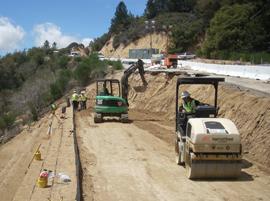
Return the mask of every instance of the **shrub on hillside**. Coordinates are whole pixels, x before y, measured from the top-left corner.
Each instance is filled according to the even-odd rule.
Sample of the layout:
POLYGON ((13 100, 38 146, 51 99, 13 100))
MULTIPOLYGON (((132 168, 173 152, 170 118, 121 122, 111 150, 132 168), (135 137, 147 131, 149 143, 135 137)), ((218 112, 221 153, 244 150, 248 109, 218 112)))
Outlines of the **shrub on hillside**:
POLYGON ((61 94, 61 90, 57 84, 58 83, 54 83, 50 85, 50 92, 52 99, 52 100, 56 100, 61 97, 62 93, 61 94))
POLYGON ((33 121, 37 121, 38 119, 38 111, 34 104, 30 102, 31 103, 28 103, 29 108, 31 113, 31 118, 33 121))
POLYGON ((120 60, 116 61, 112 61, 108 60, 106 61, 105 61, 108 66, 112 66, 114 70, 119 70, 123 69, 123 66, 120 60))
POLYGON ((75 68, 74 74, 74 78, 80 82, 83 85, 87 84, 88 82, 91 78, 93 75, 95 78, 95 74, 105 71, 106 67, 106 66, 105 62, 99 60, 97 54, 91 54, 89 57, 85 58, 81 61, 76 69, 75 68))
POLYGON ((55 100, 61 97, 65 92, 68 86, 68 84, 72 76, 72 74, 70 70, 62 70, 60 71, 59 72, 56 81, 52 84, 50 86, 50 91, 52 99, 55 100))
POLYGON ((251 18, 254 14, 255 7, 250 4, 235 4, 231 6, 225 6, 220 9, 215 15, 213 19, 211 20, 210 27, 207 31, 207 35, 202 47, 202 53, 206 56, 210 58, 216 58, 220 51, 246 52, 250 51, 259 50, 260 48, 264 48, 265 43, 263 42, 266 38, 266 33, 263 28, 262 24, 255 18, 251 20, 251 18))
POLYGON ((95 38, 93 42, 92 40, 90 43, 90 46, 92 50, 92 52, 97 52, 101 50, 106 43, 110 39, 111 35, 107 33, 104 34, 100 37, 99 38, 95 38))
POLYGON ((61 70, 59 73, 59 74, 58 78, 56 82, 58 85, 62 93, 65 91, 69 81, 71 79, 72 75, 72 74, 70 70, 61 70))
POLYGON ((86 63, 81 63, 81 65, 80 63, 74 72, 74 78, 79 81, 82 83, 80 84, 86 84, 88 82, 89 76, 91 72, 91 67, 86 63))
POLYGON ((58 60, 57 64, 58 64, 60 68, 65 69, 63 68, 67 68, 67 65, 70 60, 70 58, 68 56, 64 55, 62 57, 61 55, 59 59, 58 60))
POLYGON ((212 57, 224 60, 231 60, 238 61, 249 62, 253 64, 259 64, 270 63, 270 53, 264 52, 243 52, 225 51, 215 51, 215 54, 212 53, 212 57))
POLYGON ((6 129, 10 128, 14 123, 16 118, 16 117, 13 113, 9 112, 7 113, 6 113, 1 116, 0 117, 0 128, 3 132, 6 129))

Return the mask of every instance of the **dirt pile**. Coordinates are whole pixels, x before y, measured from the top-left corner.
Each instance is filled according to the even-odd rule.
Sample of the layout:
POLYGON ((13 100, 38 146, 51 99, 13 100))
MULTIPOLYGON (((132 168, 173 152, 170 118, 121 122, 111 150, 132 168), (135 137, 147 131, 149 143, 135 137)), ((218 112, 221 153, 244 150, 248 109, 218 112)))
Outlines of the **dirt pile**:
MULTIPOLYGON (((246 156, 250 159, 257 162, 266 167, 270 165, 270 96, 259 96, 247 90, 240 89, 236 87, 225 84, 221 84, 219 88, 219 104, 220 108, 219 113, 221 117, 225 117, 234 121, 241 133, 244 151, 248 152, 246 156)), ((130 85, 131 87, 129 97, 130 107, 135 109, 144 110, 152 112, 160 112, 164 113, 164 118, 174 122, 175 114, 175 89, 177 77, 171 78, 165 75, 160 74, 159 76, 146 75, 146 78, 149 84, 147 88, 142 87, 142 83, 139 76, 135 75, 130 78, 130 85)), ((190 86, 184 88, 191 93, 193 97, 201 101, 201 102, 213 104, 214 102, 214 89, 210 86, 190 86)))

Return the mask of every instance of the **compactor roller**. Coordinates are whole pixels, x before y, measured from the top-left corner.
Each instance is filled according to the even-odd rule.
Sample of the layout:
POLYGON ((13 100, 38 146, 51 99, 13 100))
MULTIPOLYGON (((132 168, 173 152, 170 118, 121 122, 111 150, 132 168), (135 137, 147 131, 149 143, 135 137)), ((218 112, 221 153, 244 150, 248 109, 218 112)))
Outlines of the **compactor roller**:
POLYGON ((218 82, 225 80, 222 78, 211 78, 206 77, 202 78, 179 78, 177 82, 176 101, 176 137, 175 144, 176 160, 177 164, 186 166, 187 177, 191 179, 212 178, 235 178, 239 177, 241 170, 242 151, 240 135, 235 125, 231 120, 223 118, 217 118, 218 109, 217 104, 217 98, 218 82), (181 84, 212 84, 215 89, 215 101, 214 106, 206 104, 200 104, 193 113, 187 113, 180 109, 178 105, 178 99, 179 89, 181 84))

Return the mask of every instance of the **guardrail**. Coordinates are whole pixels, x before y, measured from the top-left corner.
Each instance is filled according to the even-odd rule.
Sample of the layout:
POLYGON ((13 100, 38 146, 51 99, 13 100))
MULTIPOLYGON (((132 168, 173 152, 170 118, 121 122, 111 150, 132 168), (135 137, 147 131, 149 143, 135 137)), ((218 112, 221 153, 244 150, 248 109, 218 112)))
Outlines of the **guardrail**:
POLYGON ((204 71, 209 73, 213 73, 222 75, 237 76, 247 78, 263 80, 270 80, 270 66, 250 65, 233 65, 213 64, 203 63, 199 62, 185 61, 179 61, 179 64, 183 67, 187 66, 191 68, 193 70, 204 71))

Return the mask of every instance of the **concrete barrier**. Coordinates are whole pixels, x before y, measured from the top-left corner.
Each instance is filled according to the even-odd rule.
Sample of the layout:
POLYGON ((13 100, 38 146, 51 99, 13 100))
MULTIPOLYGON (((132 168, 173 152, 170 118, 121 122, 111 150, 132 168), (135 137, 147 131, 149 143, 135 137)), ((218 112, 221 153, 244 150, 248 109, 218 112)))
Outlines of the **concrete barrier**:
POLYGON ((179 66, 185 67, 187 66, 191 68, 193 70, 203 71, 205 72, 218 74, 222 75, 237 76, 247 78, 265 80, 270 80, 270 64, 269 66, 251 65, 233 65, 213 64, 203 63, 199 62, 185 61, 179 61, 179 66))

